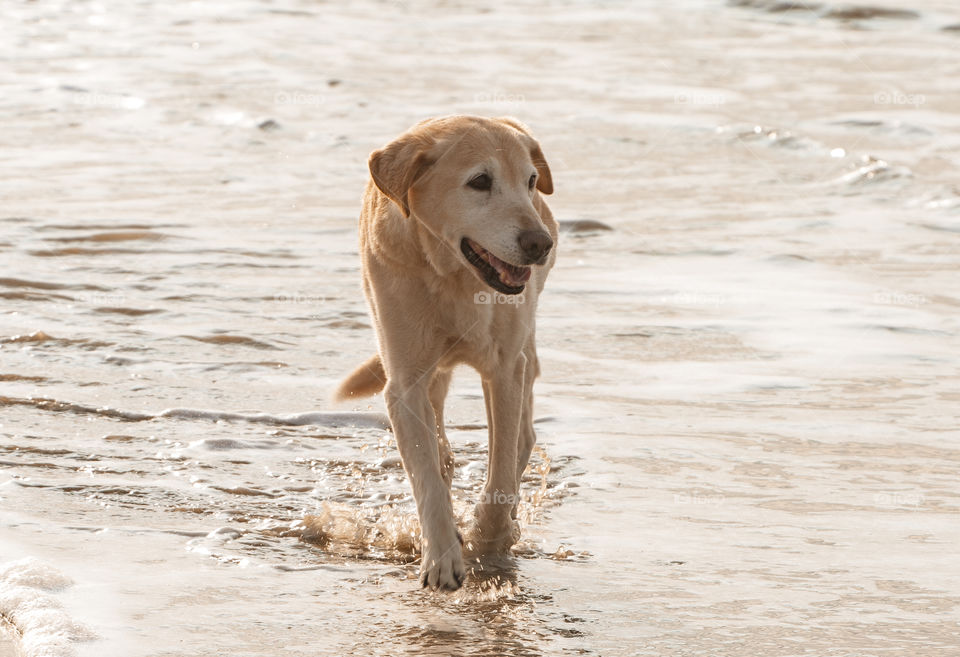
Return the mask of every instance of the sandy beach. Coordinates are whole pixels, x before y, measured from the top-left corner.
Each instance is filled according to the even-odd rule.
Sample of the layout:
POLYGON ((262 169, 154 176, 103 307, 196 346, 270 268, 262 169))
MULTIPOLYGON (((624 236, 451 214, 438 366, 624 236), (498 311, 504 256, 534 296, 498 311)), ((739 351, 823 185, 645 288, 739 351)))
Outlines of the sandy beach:
MULTIPOLYGON (((944 0, 847 4, 752 1, 493 3, 259 1, 167 3, 59 0, 8 2, 0 16, 0 428, 0 654, 4 657, 409 655, 667 657, 953 657, 960 653, 960 181, 960 9, 944 0), (556 264, 540 302, 537 336, 543 373, 536 387, 538 446, 523 483, 522 537, 510 560, 476 568, 456 594, 419 589, 416 512, 380 396, 356 405, 331 403, 338 380, 376 348, 360 285, 356 224, 370 153, 422 118, 455 113, 517 117, 533 128, 551 168, 556 192, 547 200, 563 226, 556 264)), ((484 483, 487 437, 480 381, 463 368, 447 401, 448 432, 457 458, 454 507, 465 523, 484 483)))

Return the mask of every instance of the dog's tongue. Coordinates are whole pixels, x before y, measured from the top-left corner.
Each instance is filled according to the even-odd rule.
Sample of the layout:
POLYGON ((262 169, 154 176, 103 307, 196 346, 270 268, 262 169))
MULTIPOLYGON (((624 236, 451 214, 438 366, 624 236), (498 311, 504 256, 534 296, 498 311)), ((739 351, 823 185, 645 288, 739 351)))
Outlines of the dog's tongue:
POLYGON ((491 253, 487 252, 488 258, 491 265, 497 270, 500 280, 505 284, 512 287, 518 287, 526 283, 529 279, 531 275, 531 268, 514 266, 499 259, 491 253))

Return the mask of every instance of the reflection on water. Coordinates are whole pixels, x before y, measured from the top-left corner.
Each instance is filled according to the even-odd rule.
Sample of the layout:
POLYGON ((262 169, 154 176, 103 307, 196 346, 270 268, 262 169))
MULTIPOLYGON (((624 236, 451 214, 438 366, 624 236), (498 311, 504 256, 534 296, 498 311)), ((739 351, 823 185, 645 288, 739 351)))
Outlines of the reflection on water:
MULTIPOLYGON (((8 78, 0 184, 0 615, 0 654, 13 642, 27 655, 693 655, 761 657, 809 653, 952 655, 958 642, 958 435, 956 430, 958 329, 960 83, 954 67, 959 17, 949 1, 865 4, 685 1, 664 5, 491 6, 480 12, 438 4, 426 17, 402 5, 284 6, 247 0, 229 6, 18 2, 6 11, 8 78), (563 226, 558 262, 541 302, 538 336, 544 373, 537 390, 539 446, 524 480, 523 537, 509 558, 471 562, 467 585, 453 595, 417 587, 419 526, 380 399, 338 409, 327 398, 338 380, 375 347, 360 287, 355 225, 368 153, 423 116, 453 112, 520 116, 541 138, 558 188, 550 203, 563 226), (83 630, 44 654, 38 646, 63 636, 25 615, 24 596, 40 596, 83 630)), ((468 524, 486 472, 486 433, 479 381, 465 370, 450 391, 448 431, 458 459, 453 498, 460 524, 468 524)))

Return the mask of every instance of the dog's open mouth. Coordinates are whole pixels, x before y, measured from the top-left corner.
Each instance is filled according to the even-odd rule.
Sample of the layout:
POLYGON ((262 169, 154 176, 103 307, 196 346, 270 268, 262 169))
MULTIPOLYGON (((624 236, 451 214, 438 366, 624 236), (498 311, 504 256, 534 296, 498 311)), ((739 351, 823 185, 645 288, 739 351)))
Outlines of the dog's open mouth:
POLYGON ((494 289, 504 294, 513 295, 521 293, 531 275, 531 266, 517 266, 504 262, 475 242, 466 237, 461 240, 461 250, 466 258, 478 271, 484 281, 494 289))

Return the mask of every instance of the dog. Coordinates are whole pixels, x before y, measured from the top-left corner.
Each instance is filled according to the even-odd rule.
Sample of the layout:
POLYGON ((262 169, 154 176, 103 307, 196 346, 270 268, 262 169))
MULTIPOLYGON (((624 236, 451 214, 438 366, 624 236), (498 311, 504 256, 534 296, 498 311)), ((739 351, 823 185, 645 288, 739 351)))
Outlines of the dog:
POLYGON ((372 395, 382 390, 401 458, 413 490, 422 531, 420 583, 426 588, 457 590, 465 578, 462 536, 456 526, 450 492, 455 462, 444 429, 444 403, 454 367, 464 363, 481 375, 489 431, 487 479, 466 546, 477 555, 506 552, 519 538, 516 514, 521 478, 535 442, 532 388, 540 370, 535 345, 535 314, 538 297, 555 260, 559 228, 542 196, 553 193, 552 175, 539 144, 524 125, 512 118, 490 118, 460 115, 424 120, 369 157, 370 179, 366 187, 359 224, 362 283, 378 339, 378 352, 344 379, 335 395, 338 401, 372 395))

